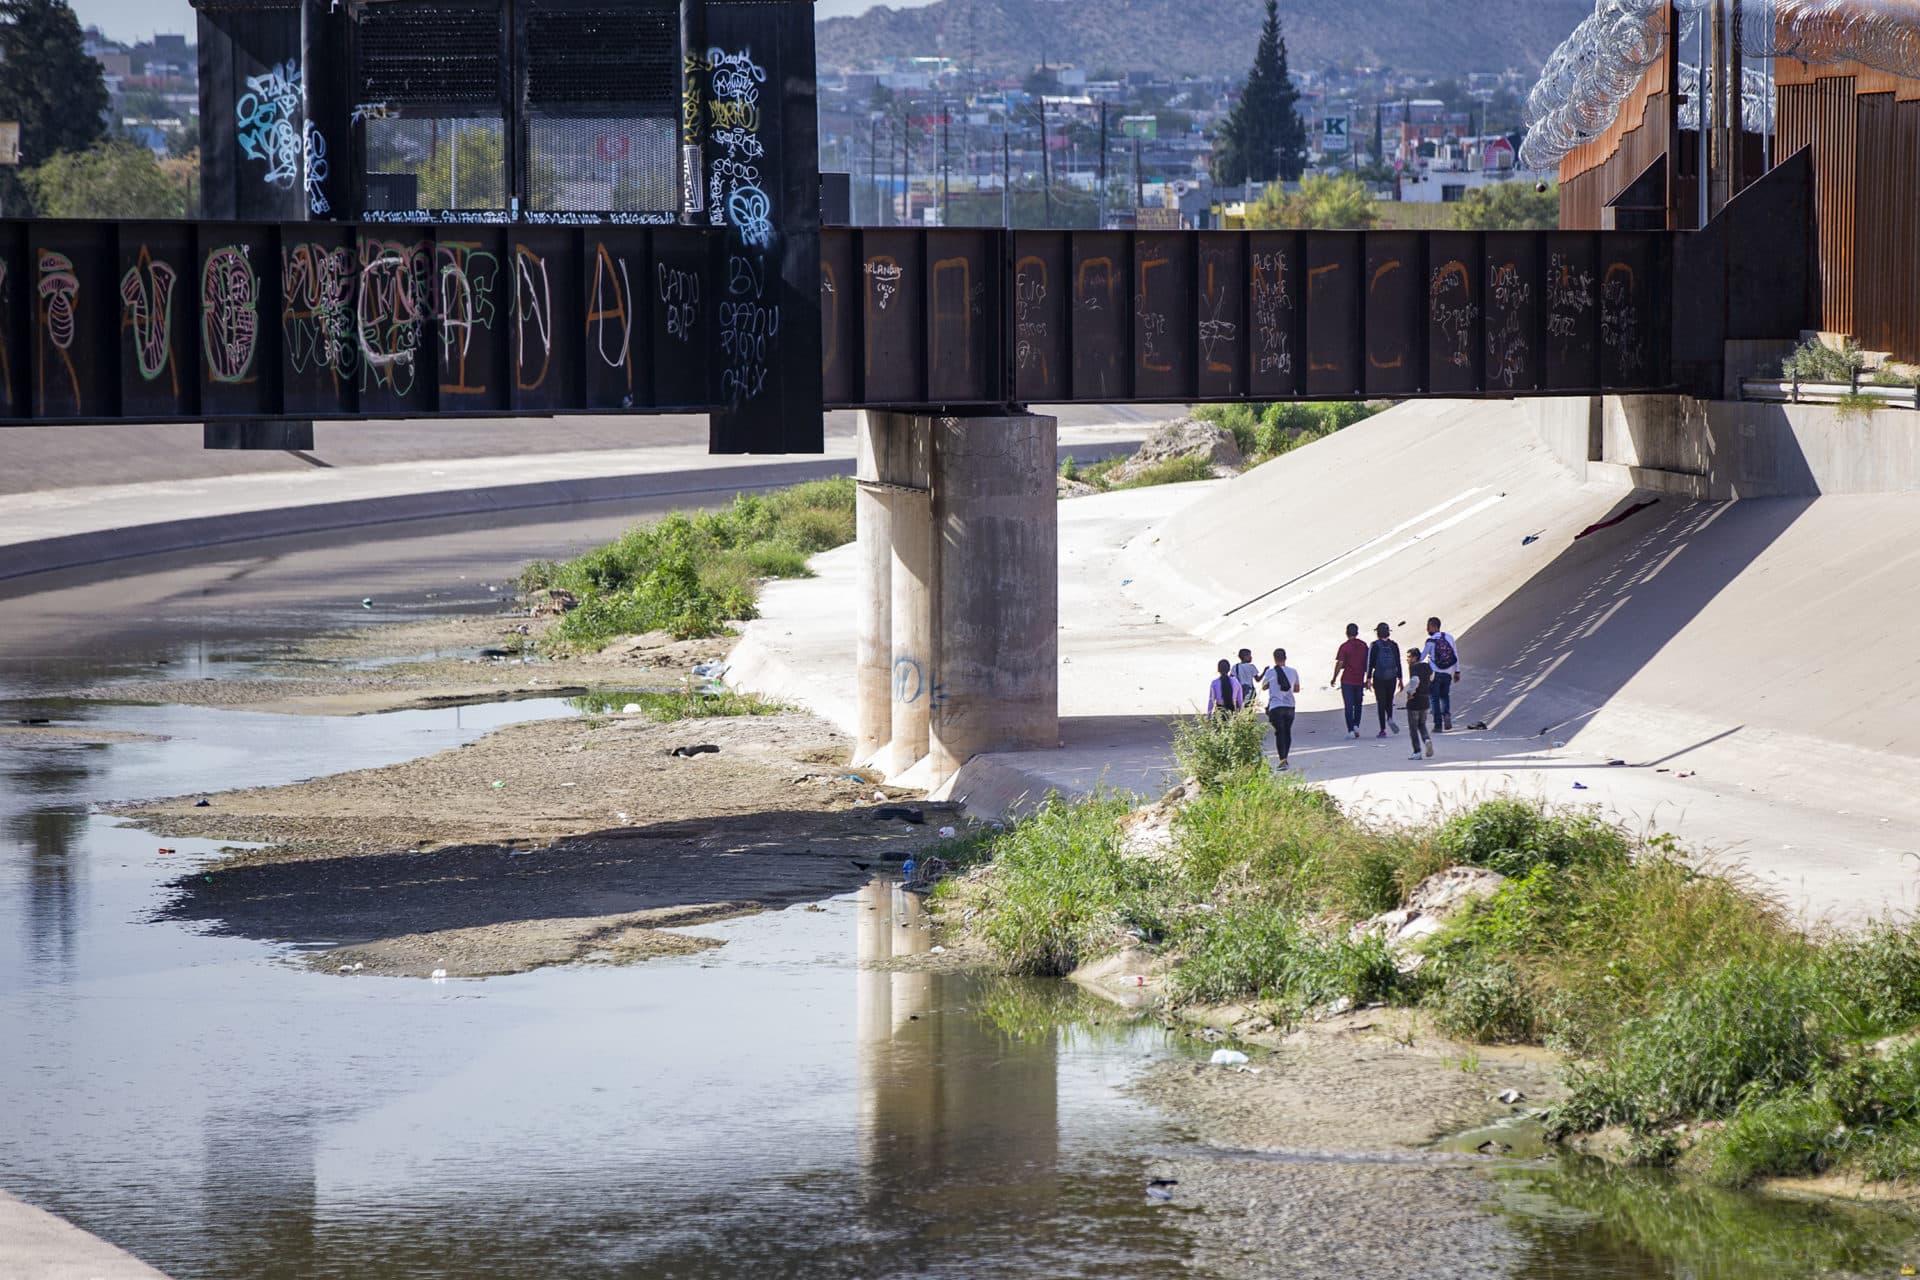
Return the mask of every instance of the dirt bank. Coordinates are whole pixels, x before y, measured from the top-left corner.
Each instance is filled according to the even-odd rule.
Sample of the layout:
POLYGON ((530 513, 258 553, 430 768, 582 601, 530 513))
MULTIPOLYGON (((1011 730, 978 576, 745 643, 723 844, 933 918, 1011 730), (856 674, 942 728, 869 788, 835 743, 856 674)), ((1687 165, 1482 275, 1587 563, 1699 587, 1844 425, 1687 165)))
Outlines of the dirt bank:
MULTIPOLYGON (((482 976, 573 962, 622 963, 719 944, 672 930, 749 911, 843 893, 931 842, 956 816, 951 807, 918 805, 923 824, 876 818, 875 795, 900 796, 845 768, 851 744, 812 715, 784 713, 655 722, 639 714, 593 714, 507 726, 465 746, 387 767, 349 771, 284 786, 151 800, 115 809, 160 835, 250 843, 179 880, 165 917, 205 923, 214 930, 317 947, 310 964, 351 974, 482 976), (682 758, 673 749, 694 744, 715 749, 682 758)), ((529 665, 465 653, 538 628, 542 620, 507 616, 433 621, 322 638, 248 666, 240 679, 107 686, 90 692, 122 699, 339 714, 586 688, 684 687, 686 670, 713 647, 644 636, 588 658, 529 665)))

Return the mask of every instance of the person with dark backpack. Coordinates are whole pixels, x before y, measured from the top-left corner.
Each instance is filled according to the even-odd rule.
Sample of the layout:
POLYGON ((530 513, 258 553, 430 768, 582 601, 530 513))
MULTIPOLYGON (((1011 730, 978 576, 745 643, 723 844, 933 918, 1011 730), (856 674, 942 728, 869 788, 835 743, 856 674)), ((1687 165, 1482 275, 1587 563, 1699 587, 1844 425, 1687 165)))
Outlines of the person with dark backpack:
POLYGON ((1392 732, 1397 734, 1400 728, 1394 717, 1395 699, 1404 682, 1399 646, 1390 639, 1391 627, 1382 621, 1376 628, 1376 639, 1369 648, 1368 672, 1373 686, 1380 728, 1377 737, 1384 739, 1392 732))
POLYGON ((1431 702, 1434 732, 1446 732, 1452 729, 1450 692, 1453 685, 1460 677, 1458 646, 1454 637, 1443 629, 1440 617, 1430 617, 1427 621, 1428 636, 1423 648, 1423 656, 1432 667, 1434 674, 1431 702))
POLYGON ((1422 650, 1411 648, 1407 652, 1407 674, 1409 682, 1406 698, 1409 742, 1412 747, 1412 760, 1432 756, 1435 750, 1426 723, 1434 672, 1430 664, 1425 660, 1422 650))

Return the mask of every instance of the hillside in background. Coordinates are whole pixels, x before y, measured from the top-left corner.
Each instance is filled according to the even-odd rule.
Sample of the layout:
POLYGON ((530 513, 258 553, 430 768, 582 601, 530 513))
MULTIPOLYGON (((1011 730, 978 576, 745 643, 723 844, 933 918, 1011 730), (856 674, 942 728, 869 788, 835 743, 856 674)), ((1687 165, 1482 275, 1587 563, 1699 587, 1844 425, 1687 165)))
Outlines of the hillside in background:
MULTIPOLYGON (((853 68, 904 55, 943 55, 994 73, 1025 73, 1042 60, 1071 63, 1091 71, 1152 70, 1165 73, 1245 75, 1263 17, 1260 0, 941 0, 921 8, 876 8, 861 16, 827 19, 818 27, 818 62, 823 71, 853 68)), ((1295 69, 1318 68, 1332 63, 1441 74, 1538 68, 1559 41, 1593 10, 1590 0, 1322 0, 1314 5, 1295 0, 1281 5, 1284 30, 1295 69)))

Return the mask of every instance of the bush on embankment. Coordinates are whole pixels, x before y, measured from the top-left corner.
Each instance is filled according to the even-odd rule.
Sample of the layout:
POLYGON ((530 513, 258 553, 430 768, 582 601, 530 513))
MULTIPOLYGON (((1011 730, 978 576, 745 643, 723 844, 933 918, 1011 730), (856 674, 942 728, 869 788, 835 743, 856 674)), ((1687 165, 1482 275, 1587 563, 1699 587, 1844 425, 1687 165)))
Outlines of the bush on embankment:
POLYGON ((1125 799, 1053 800, 994 842, 972 923, 1012 972, 1057 975, 1129 944, 1160 948, 1171 960, 1168 997, 1176 1004, 1248 1003, 1284 1026, 1338 999, 1420 1005, 1443 1031, 1468 1040, 1546 1043, 1565 1055, 1570 1093, 1549 1119, 1558 1136, 1623 1126, 1638 1159, 1686 1161, 1725 1184, 1846 1165, 1874 1178, 1920 1177, 1920 1042, 1876 1050, 1875 1041, 1920 1026, 1920 934, 1892 921, 1837 937, 1806 933, 1753 884, 1699 868, 1669 837, 1642 838, 1586 813, 1504 796, 1422 824, 1389 827, 1351 818, 1324 792, 1248 761, 1240 723, 1223 716, 1184 727, 1177 741, 1181 762, 1205 784, 1173 817, 1171 845, 1152 852, 1126 848, 1125 799), (1508 878, 1422 943, 1416 968, 1352 926, 1397 904, 1428 875, 1454 865, 1485 867, 1508 878))
POLYGON ((854 540, 854 482, 847 477, 804 483, 762 495, 739 494, 728 508, 712 512, 674 512, 654 523, 632 528, 615 541, 563 562, 538 561, 528 565, 519 580, 522 591, 557 589, 569 593, 576 602, 548 634, 547 643, 563 649, 596 650, 618 636, 663 630, 682 640, 720 634, 728 621, 755 618, 760 584, 767 579, 809 577, 808 557, 854 540))

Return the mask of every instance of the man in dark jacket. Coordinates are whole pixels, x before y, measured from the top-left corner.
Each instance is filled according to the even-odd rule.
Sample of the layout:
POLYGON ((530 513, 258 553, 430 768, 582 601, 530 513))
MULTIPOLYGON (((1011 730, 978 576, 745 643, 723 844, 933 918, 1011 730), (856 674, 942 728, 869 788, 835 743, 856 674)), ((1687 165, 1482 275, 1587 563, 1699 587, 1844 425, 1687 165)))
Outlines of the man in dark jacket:
POLYGON ((1373 686, 1380 728, 1376 736, 1383 739, 1389 736, 1389 730, 1397 734, 1400 728, 1394 717, 1395 699, 1404 682, 1402 662, 1398 645, 1390 639, 1392 629, 1383 621, 1376 628, 1376 639, 1369 648, 1368 673, 1373 686))

